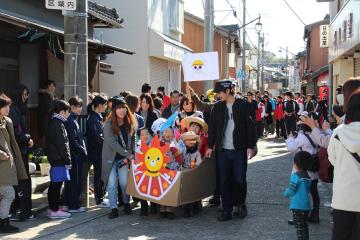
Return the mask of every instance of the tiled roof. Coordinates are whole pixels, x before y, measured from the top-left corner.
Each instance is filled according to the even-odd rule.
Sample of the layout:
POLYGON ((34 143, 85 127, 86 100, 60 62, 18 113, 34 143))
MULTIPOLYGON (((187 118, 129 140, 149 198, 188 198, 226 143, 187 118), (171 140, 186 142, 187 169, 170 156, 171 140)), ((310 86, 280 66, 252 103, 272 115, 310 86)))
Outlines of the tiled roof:
POLYGON ((105 6, 97 4, 97 3, 90 1, 88 1, 88 13, 94 24, 94 27, 111 28, 122 28, 122 24, 124 20, 120 17, 116 9, 114 8, 109 8, 105 6))

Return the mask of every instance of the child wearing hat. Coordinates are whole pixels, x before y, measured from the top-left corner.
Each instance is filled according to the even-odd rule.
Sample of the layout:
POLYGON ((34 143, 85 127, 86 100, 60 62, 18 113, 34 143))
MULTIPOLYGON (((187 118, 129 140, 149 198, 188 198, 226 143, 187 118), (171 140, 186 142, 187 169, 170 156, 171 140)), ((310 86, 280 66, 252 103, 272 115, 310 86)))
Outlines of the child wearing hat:
POLYGON ((208 148, 208 137, 207 133, 208 129, 208 125, 206 123, 202 118, 196 117, 188 117, 184 119, 183 120, 182 126, 184 126, 184 127, 183 131, 188 130, 186 131, 191 131, 198 135, 200 139, 199 147, 199 151, 201 155, 202 160, 203 159, 208 148))
MULTIPOLYGON (((189 131, 182 134, 182 138, 181 138, 185 145, 185 150, 183 153, 183 157, 184 161, 182 167, 183 165, 183 169, 191 169, 195 168, 201 164, 202 160, 201 153, 200 155, 199 148, 200 138, 196 133, 192 131, 189 131)), ((201 201, 197 201, 197 202, 187 204, 183 207, 184 211, 184 217, 188 218, 189 217, 198 213, 201 208, 201 201)))

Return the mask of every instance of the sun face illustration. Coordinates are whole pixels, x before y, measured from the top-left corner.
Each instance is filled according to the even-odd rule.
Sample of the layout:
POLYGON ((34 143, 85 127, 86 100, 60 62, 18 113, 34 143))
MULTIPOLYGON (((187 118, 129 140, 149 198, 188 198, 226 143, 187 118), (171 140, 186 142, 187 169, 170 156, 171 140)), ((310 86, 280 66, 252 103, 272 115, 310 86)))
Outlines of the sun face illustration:
POLYGON ((201 70, 203 68, 204 64, 204 63, 203 61, 198 59, 198 60, 193 61, 192 66, 195 70, 201 70))
POLYGON ((144 144, 141 147, 141 153, 136 154, 136 160, 133 165, 132 168, 134 179, 135 187, 139 194, 155 199, 159 199, 167 193, 177 179, 178 173, 177 171, 167 169, 166 167, 168 162, 170 161, 170 158, 167 153, 168 153, 170 148, 170 144, 166 144, 163 146, 161 146, 158 137, 155 137, 152 142, 151 147, 144 144))

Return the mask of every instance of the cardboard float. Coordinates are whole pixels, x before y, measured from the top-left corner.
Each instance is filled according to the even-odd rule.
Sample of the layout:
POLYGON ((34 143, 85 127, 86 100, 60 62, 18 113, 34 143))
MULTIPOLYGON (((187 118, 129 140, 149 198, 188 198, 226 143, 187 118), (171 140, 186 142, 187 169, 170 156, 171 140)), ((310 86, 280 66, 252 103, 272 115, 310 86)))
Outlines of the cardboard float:
POLYGON ((169 143, 161 147, 159 139, 155 137, 152 142, 151 146, 141 145, 141 152, 136 154, 136 159, 131 166, 126 190, 128 194, 134 197, 167 206, 175 207, 200 200, 210 196, 214 193, 216 181, 215 174, 215 158, 204 159, 198 167, 181 171, 170 170, 166 168, 167 164, 170 160, 169 153, 170 148, 169 143))

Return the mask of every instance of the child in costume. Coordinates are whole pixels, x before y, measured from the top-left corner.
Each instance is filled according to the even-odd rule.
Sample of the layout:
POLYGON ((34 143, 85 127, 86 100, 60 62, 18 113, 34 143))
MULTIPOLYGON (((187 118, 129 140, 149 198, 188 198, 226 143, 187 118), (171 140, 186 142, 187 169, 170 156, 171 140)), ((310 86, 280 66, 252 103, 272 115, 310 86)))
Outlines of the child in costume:
MULTIPOLYGON (((195 168, 201 164, 202 160, 201 153, 200 155, 199 149, 200 137, 192 131, 189 131, 182 134, 182 140, 185 146, 185 150, 183 153, 183 169, 191 169, 195 168)), ((197 214, 201 208, 200 205, 201 205, 201 201, 197 201, 197 202, 187 204, 183 207, 184 209, 184 217, 191 217, 193 213, 194 214, 197 214)))
POLYGON ((200 140, 199 147, 199 151, 201 155, 201 158, 204 158, 206 152, 208 148, 208 137, 207 133, 208 129, 208 125, 206 123, 202 118, 198 117, 188 117, 182 120, 183 132, 185 131, 185 130, 194 132, 195 134, 199 136, 200 140))

